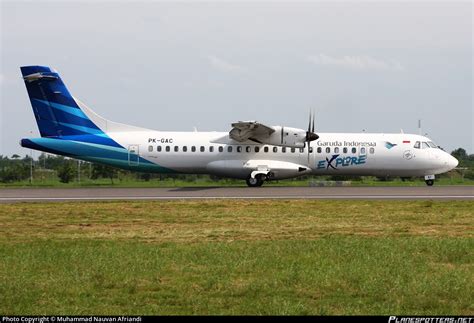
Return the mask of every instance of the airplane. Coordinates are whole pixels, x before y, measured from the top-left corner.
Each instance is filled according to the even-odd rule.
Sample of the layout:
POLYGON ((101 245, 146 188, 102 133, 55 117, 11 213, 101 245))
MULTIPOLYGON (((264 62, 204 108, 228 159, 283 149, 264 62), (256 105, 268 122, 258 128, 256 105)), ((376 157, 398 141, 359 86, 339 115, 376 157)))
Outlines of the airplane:
POLYGON ((305 175, 339 175, 424 177, 427 186, 433 186, 436 175, 452 170, 458 165, 457 159, 442 150, 427 137, 415 134, 353 133, 315 133, 314 114, 310 116, 307 130, 283 126, 269 126, 256 121, 240 121, 233 123, 229 132, 179 132, 157 131, 110 121, 100 116, 80 101, 72 96, 55 70, 44 66, 22 66, 21 70, 41 137, 21 139, 20 146, 45 152, 134 171, 159 173, 206 174, 245 180, 249 187, 260 187, 265 181, 284 179, 305 175))

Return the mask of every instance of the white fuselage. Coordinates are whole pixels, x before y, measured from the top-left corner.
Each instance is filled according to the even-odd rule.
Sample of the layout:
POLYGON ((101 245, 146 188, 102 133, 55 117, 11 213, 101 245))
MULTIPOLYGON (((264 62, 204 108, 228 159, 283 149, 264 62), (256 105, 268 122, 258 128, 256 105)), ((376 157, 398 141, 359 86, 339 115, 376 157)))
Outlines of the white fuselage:
MULTIPOLYGON (((288 178, 307 174, 320 175, 362 175, 385 176, 421 176, 438 174, 448 171, 457 165, 457 160, 439 148, 429 147, 430 139, 422 136, 410 134, 339 133, 318 133, 321 138, 311 143, 312 152, 308 155, 308 148, 293 148, 258 144, 252 141, 241 143, 230 139, 228 133, 220 132, 170 132, 136 131, 134 132, 109 132, 109 136, 125 147, 150 162, 179 173, 203 173, 242 179, 248 178, 251 172, 259 169, 270 170, 274 179, 288 178), (414 148, 418 141, 420 148, 414 148)), ((130 162, 131 169, 140 167, 139 160, 130 162)))

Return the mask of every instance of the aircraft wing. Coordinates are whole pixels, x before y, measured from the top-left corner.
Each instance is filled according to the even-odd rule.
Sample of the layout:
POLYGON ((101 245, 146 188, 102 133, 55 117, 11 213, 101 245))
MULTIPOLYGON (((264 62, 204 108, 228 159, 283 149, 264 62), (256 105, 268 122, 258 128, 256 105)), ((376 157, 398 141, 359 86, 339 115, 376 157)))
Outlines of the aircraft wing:
POLYGON ((232 124, 232 128, 233 127, 229 133, 229 137, 239 142, 243 142, 247 140, 251 140, 259 143, 264 141, 270 137, 275 131, 275 129, 255 121, 240 121, 232 124))

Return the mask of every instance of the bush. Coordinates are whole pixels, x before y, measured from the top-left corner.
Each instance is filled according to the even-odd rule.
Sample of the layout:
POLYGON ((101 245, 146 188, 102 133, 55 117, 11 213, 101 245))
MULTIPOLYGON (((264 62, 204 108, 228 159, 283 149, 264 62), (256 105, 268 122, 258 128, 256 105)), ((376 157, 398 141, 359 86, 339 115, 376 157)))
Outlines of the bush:
POLYGON ((105 165, 97 164, 93 164, 92 169, 92 174, 91 178, 93 179, 104 178, 108 178, 110 179, 112 184, 114 183, 113 180, 114 178, 118 173, 117 169, 113 167, 105 165))
POLYGON ((60 182, 64 183, 68 183, 74 178, 75 174, 75 170, 73 166, 73 162, 70 160, 64 160, 64 164, 60 166, 57 171, 57 174, 60 180, 60 182))

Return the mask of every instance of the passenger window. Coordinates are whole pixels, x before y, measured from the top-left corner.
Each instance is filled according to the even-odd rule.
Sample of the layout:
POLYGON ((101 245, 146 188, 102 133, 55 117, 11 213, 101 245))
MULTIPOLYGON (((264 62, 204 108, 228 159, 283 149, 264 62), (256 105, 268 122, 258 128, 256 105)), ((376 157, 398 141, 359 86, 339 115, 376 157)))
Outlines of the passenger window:
POLYGON ((420 141, 417 141, 414 146, 414 148, 419 149, 420 149, 420 141))
POLYGON ((195 152, 196 151, 196 147, 194 146, 192 146, 191 149, 192 152, 195 152))
POLYGON ((224 150, 222 146, 219 146, 218 150, 219 152, 223 152, 223 150, 224 150))
POLYGON ((309 153, 313 153, 313 147, 310 147, 309 149, 309 153))
POLYGON ((356 147, 353 147, 351 150, 354 155, 357 151, 356 147))
POLYGON ((228 146, 227 150, 230 154, 232 151, 232 146, 228 146))
POLYGON ((326 147, 326 151, 325 149, 326 153, 330 153, 331 150, 330 147, 326 147))
POLYGON ((264 147, 264 152, 267 153, 269 152, 269 147, 265 146, 267 147, 264 147))
POLYGON ((278 152, 278 148, 277 147, 273 147, 273 152, 276 153, 278 152))
POLYGON ((166 148, 166 152, 170 152, 170 146, 166 146, 165 150, 166 148))
POLYGON ((241 146, 237 146, 237 152, 240 152, 238 153, 242 152, 242 147, 241 146))
POLYGON ((348 151, 348 148, 346 147, 343 148, 343 152, 345 155, 348 151))
POLYGON ((160 152, 162 151, 162 147, 161 146, 157 146, 157 151, 160 152))
POLYGON ((291 153, 295 153, 296 149, 295 148, 291 148, 291 153))
POLYGON ((320 147, 317 148, 317 153, 322 153, 322 148, 320 147))
POLYGON ((214 150, 214 146, 210 146, 209 148, 209 152, 213 152, 214 150))
POLYGON ((203 146, 200 147, 200 152, 205 152, 205 147, 203 146))
POLYGON ((187 152, 187 146, 183 146, 183 150, 182 148, 183 152, 187 152))
POLYGON ((249 153, 251 152, 251 147, 250 146, 246 146, 246 152, 249 153))
POLYGON ((305 149, 306 148, 300 148, 300 153, 304 153, 305 149))
POLYGON ((426 142, 422 142, 422 149, 426 149, 430 147, 429 146, 426 142))
POLYGON ((254 149, 257 154, 259 151, 259 147, 257 146, 255 146, 255 149, 254 149))
POLYGON ((174 151, 177 152, 179 151, 179 146, 174 146, 174 151))
POLYGON ((366 153, 366 148, 364 147, 363 146, 360 150, 360 154, 363 155, 367 154, 366 153))
POLYGON ((334 153, 336 154, 339 153, 339 147, 335 147, 334 149, 334 153))
POLYGON ((149 146, 148 149, 149 152, 152 152, 153 150, 153 146, 149 146))
POLYGON ((282 147, 282 153, 286 153, 286 147, 282 147))
POLYGON ((375 150, 372 146, 369 150, 370 154, 374 154, 375 150))

